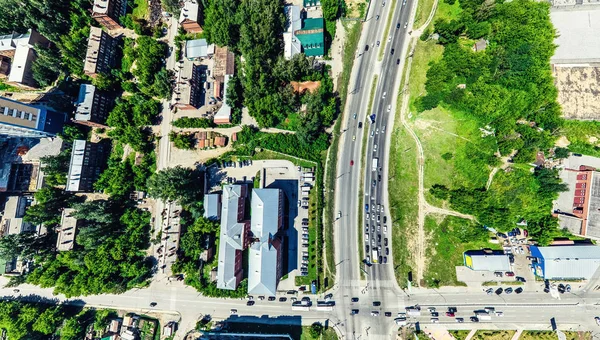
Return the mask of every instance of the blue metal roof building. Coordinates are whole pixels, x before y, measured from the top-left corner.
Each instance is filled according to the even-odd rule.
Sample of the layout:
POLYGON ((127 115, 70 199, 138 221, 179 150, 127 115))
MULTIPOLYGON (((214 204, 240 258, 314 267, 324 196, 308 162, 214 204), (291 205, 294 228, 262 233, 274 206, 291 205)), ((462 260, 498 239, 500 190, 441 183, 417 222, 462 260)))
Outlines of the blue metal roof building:
POLYGON ((533 263, 534 272, 536 276, 546 279, 554 280, 557 279, 587 279, 591 278, 600 266, 600 247, 588 243, 583 245, 576 245, 554 246, 544 247, 530 246, 531 256, 536 258, 536 262, 533 263))

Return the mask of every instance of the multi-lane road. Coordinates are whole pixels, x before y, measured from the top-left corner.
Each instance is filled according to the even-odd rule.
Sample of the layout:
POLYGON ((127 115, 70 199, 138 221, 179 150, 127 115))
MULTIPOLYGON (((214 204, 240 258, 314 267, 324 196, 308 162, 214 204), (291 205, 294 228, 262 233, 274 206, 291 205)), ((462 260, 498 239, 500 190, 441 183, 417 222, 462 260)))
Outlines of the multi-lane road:
POLYGON ((409 31, 413 0, 398 0, 394 9, 383 0, 371 2, 359 45, 349 87, 350 92, 342 125, 343 129, 338 156, 338 172, 335 192, 336 200, 336 210, 341 212, 341 217, 334 222, 337 271, 335 296, 338 300, 339 319, 343 321, 343 334, 356 336, 361 335, 373 338, 386 338, 392 335, 391 329, 394 325, 389 318, 368 318, 369 312, 374 308, 367 304, 376 301, 382 302, 377 310, 404 305, 403 293, 398 287, 394 277, 391 252, 391 223, 384 223, 387 218, 387 152, 393 116, 409 31), (379 262, 379 255, 373 256, 373 249, 379 248, 382 261, 386 257, 387 264, 364 265, 363 261, 368 254, 371 262, 379 262), (371 111, 367 112, 373 79, 376 74, 378 78, 371 111), (360 179, 364 179, 363 200, 359 208, 360 179), (349 316, 350 309, 363 307, 356 316, 349 316), (390 11, 392 16, 387 35, 385 30, 390 11), (359 258, 358 247, 363 247, 365 258, 359 258), (378 61, 379 50, 384 48, 382 61, 378 61), (351 303, 351 297, 359 297, 359 303, 351 303), (366 156, 363 165, 361 156, 366 147, 366 156), (362 145, 365 132, 368 136, 366 145, 362 145), (359 244, 358 237, 361 232, 364 244, 359 244), (377 165, 373 171, 373 158, 377 158, 377 165), (359 221, 359 210, 363 211, 363 218, 359 221), (384 246, 387 237, 389 246, 384 246), (370 205, 367 212, 364 205, 370 205), (360 278, 363 269, 364 280, 360 278), (386 256, 385 248, 389 249, 386 256), (365 305, 363 301, 370 301, 365 305))

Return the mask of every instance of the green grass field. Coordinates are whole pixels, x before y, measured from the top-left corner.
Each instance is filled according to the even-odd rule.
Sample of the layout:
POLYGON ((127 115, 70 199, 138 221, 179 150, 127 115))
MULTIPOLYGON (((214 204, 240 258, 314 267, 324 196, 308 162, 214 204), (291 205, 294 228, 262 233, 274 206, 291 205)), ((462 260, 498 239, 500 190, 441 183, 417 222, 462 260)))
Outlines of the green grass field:
POLYGON ((149 4, 148 0, 134 0, 134 8, 132 14, 133 18, 138 20, 141 19, 147 19, 147 18, 149 14, 149 4))
POLYGON ((303 326, 302 328, 302 332, 300 340, 337 340, 338 338, 336 332, 330 327, 326 328, 320 337, 316 338, 312 337, 310 333, 310 326, 303 326))
POLYGON ((424 275, 425 284, 430 287, 435 287, 447 285, 464 285, 464 283, 457 281, 455 267, 459 265, 463 265, 463 253, 468 250, 475 250, 483 248, 500 249, 500 244, 488 243, 488 232, 477 226, 471 221, 451 216, 446 217, 440 220, 433 216, 427 216, 425 220, 425 228, 429 242, 426 252, 426 256, 428 261, 424 275))
POLYGON ((449 330, 449 333, 453 335, 455 339, 459 340, 463 340, 466 339, 466 338, 470 332, 469 330, 449 330))

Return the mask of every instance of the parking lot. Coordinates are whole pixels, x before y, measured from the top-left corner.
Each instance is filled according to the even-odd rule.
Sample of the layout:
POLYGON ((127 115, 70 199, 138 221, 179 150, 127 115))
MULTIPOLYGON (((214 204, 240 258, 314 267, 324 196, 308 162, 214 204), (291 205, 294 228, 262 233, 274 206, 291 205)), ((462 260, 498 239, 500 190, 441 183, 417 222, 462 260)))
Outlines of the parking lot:
POLYGON ((222 185, 238 183, 245 183, 251 186, 255 184, 259 187, 281 189, 284 193, 285 200, 284 205, 284 214, 285 228, 283 258, 283 275, 288 277, 281 281, 278 286, 279 291, 293 290, 298 288, 295 283, 295 277, 299 275, 307 275, 311 259, 309 252, 308 210, 309 200, 307 188, 311 188, 314 183, 314 175, 306 175, 306 172, 289 161, 279 160, 246 160, 240 159, 208 167, 210 192, 221 190, 222 185))

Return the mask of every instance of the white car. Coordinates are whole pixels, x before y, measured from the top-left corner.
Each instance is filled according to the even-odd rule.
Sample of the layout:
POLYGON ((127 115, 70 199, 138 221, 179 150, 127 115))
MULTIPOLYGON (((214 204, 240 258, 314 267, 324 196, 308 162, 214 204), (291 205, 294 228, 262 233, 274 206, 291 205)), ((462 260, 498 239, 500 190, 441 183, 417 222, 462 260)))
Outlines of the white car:
POLYGON ((366 218, 368 221, 370 214, 369 213, 366 213, 366 218))
POLYGON ((495 311, 495 315, 499 317, 503 317, 504 315, 502 311, 495 311))
POLYGON ((439 323, 439 319, 437 318, 431 318, 431 322, 434 323, 439 323))
POLYGON ((237 309, 231 309, 230 311, 230 315, 231 313, 232 315, 237 314, 237 309))
POLYGON ((391 105, 388 105, 387 112, 390 112, 391 110, 391 105))
POLYGON ((384 225, 384 233, 387 233, 387 227, 388 226, 384 225))
MULTIPOLYGON (((384 92, 382 96, 382 97, 384 100, 386 96, 386 92, 384 92)), ((391 38, 391 37, 390 36, 390 38, 391 38)))
POLYGON ((372 311, 371 314, 371 316, 379 316, 379 312, 377 311, 372 311))
POLYGON ((338 219, 342 217, 342 215, 341 211, 338 211, 338 216, 337 217, 338 219))

